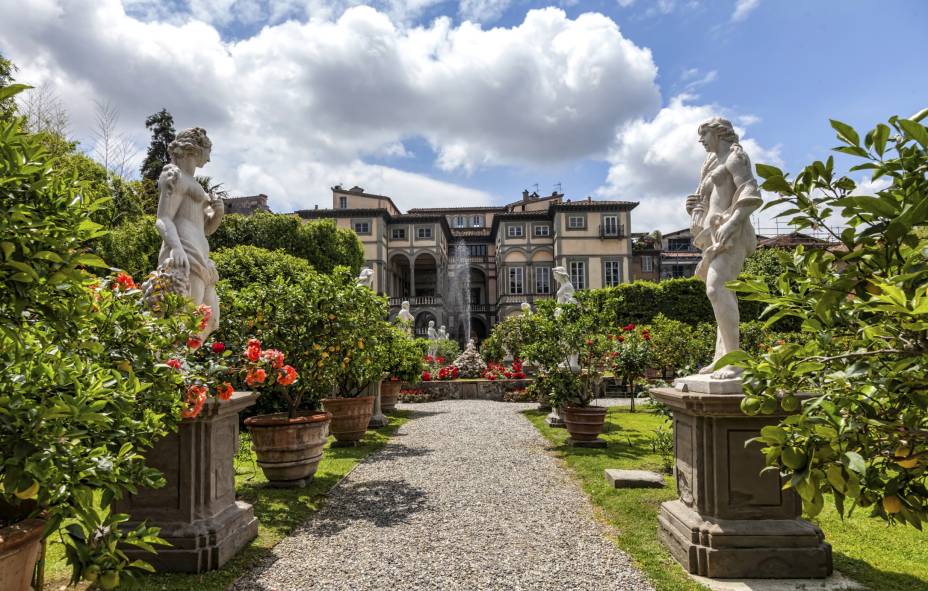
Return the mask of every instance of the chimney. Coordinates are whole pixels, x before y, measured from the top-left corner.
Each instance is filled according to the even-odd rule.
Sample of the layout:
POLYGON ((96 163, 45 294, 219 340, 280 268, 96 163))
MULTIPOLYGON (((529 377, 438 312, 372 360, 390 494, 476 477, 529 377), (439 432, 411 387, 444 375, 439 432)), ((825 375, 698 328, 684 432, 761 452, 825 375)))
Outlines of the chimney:
POLYGON ((529 196, 529 194, 528 190, 523 190, 522 194, 523 198, 523 201, 527 201, 529 196))
POLYGON ((319 206, 320 205, 316 204, 315 205, 314 209, 318 210, 319 206))

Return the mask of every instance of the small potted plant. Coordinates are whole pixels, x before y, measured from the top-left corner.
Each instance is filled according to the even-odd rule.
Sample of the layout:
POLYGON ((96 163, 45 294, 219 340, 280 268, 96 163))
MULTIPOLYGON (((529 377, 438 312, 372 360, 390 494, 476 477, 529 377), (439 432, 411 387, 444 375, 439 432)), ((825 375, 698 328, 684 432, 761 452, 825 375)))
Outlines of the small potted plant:
POLYGON ((579 351, 578 360, 580 372, 573 372, 576 380, 569 387, 565 387, 558 397, 558 401, 562 407, 566 426, 572 440, 581 444, 599 442, 598 435, 602 432, 607 411, 606 407, 591 405, 598 392, 607 363, 611 356, 608 339, 604 335, 594 334, 588 336, 579 351))
POLYGON ((421 379, 423 368, 423 358, 426 348, 426 342, 421 339, 413 339, 401 331, 394 331, 390 344, 391 352, 388 360, 390 364, 386 370, 388 376, 381 385, 381 407, 384 412, 388 413, 394 410, 398 400, 400 391, 404 384, 414 384, 421 379))

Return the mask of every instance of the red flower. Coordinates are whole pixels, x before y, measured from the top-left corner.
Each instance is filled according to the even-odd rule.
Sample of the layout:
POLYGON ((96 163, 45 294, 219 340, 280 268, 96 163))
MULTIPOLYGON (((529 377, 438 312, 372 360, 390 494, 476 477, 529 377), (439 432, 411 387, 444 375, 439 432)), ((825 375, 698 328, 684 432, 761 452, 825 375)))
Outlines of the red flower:
POLYGON ((439 364, 442 364, 442 366, 445 362, 446 361, 444 357, 440 356, 438 357, 437 357, 435 361, 439 364))
POLYGON ((120 272, 115 278, 116 286, 114 286, 114 289, 128 290, 133 289, 137 289, 137 286, 132 276, 124 272, 120 272))
POLYGON ((277 383, 283 386, 287 386, 293 383, 297 379, 298 375, 294 368, 289 365, 284 365, 280 370, 278 378, 277 383))
POLYGON ((199 348, 202 344, 202 340, 198 337, 189 337, 187 340, 187 346, 191 349, 195 350, 199 348))
POLYGON ((224 382, 217 390, 217 397, 221 400, 225 401, 231 399, 234 389, 230 383, 224 382))
POLYGON ((424 360, 425 362, 430 364, 434 362, 434 358, 430 355, 428 355, 424 357, 424 360))
POLYGON ((284 363, 284 355, 281 351, 274 349, 267 349, 261 352, 261 356, 266 360, 271 363, 272 367, 279 369, 283 367, 284 363))
POLYGON ((630 323, 624 327, 622 328, 626 331, 631 331, 635 330, 636 326, 634 323, 630 323))
POLYGON ((206 329, 208 322, 212 315, 211 307, 205 304, 201 304, 197 309, 197 313, 202 316, 202 317, 198 326, 198 329, 202 331, 206 329))
POLYGON ((257 368, 249 370, 246 376, 245 381, 247 385, 251 386, 255 384, 255 383, 262 384, 266 381, 266 371, 262 368, 257 368))
POLYGON ((170 367, 176 370, 181 370, 182 366, 182 362, 179 359, 173 358, 168 360, 164 363, 170 367))
POLYGON ((645 329, 642 333, 642 338, 647 341, 649 341, 651 340, 651 336, 649 332, 646 330, 645 329))
POLYGON ((426 371, 424 371, 421 377, 422 381, 429 381, 431 380, 431 376, 430 372, 426 371))
POLYGON ((255 362, 259 360, 261 352, 260 348, 261 344, 257 339, 251 339, 247 342, 246 351, 246 356, 250 361, 255 362))
POLYGON ((218 342, 214 342, 211 346, 211 349, 213 352, 218 354, 224 352, 226 347, 225 347, 224 343, 220 342, 216 341, 218 342))
POLYGON ((453 378, 457 379, 456 378, 459 376, 459 369, 457 366, 453 366, 452 372, 453 378))

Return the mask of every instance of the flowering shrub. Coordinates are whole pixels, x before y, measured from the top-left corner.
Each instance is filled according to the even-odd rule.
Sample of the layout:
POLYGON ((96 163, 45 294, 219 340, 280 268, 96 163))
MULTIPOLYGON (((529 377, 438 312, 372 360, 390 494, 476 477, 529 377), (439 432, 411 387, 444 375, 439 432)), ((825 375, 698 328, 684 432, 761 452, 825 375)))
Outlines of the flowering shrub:
POLYGON ((459 368, 453 365, 446 365, 447 360, 444 356, 438 355, 435 356, 427 355, 421 358, 427 367, 421 375, 423 381, 440 380, 452 380, 460 377, 460 372, 459 368))
POLYGON ((509 369, 502 364, 491 362, 487 364, 487 369, 483 372, 483 377, 490 380, 505 379, 525 379, 526 375, 523 370, 523 365, 520 360, 515 359, 509 369))
POLYGON ((635 389, 637 383, 643 379, 647 369, 655 364, 651 343, 652 337, 647 327, 640 327, 633 324, 627 324, 619 334, 609 335, 608 339, 612 345, 609 354, 609 365, 617 379, 623 384, 629 388, 632 398, 632 405, 634 405, 635 389))

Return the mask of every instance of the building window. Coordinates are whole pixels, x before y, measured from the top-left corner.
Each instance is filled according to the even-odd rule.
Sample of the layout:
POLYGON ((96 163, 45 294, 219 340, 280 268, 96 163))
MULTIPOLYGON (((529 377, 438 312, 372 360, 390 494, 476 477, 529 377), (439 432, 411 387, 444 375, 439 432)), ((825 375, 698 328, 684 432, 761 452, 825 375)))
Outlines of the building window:
POLYGON ((551 269, 548 267, 535 267, 535 292, 539 294, 547 294, 551 293, 551 269))
POLYGON ((472 226, 475 228, 479 228, 483 227, 484 224, 482 215, 474 215, 472 219, 472 226))
POLYGON ((621 283, 621 261, 604 261, 604 287, 614 287, 621 283))
POLYGON ((550 226, 546 224, 534 225, 534 236, 539 237, 545 237, 550 236, 551 230, 550 226))
POLYGON ((616 215, 608 215, 603 217, 603 234, 607 236, 619 236, 620 232, 619 231, 618 219, 616 215))
POLYGON ((407 237, 406 232, 406 228, 393 228, 392 231, 392 239, 397 240, 405 240, 407 237))
POLYGON ((524 233, 524 226, 520 225, 512 224, 507 226, 507 237, 514 238, 523 237, 524 233))
POLYGON ((371 232, 371 221, 363 221, 361 222, 354 222, 353 226, 356 233, 360 235, 369 235, 371 232))
POLYGON ((568 229, 584 229, 586 226, 586 220, 585 216, 579 215, 569 215, 568 218, 568 229))
POLYGON ((347 201, 347 197, 343 196, 339 196, 339 208, 342 209, 347 209, 348 206, 347 201))
POLYGON ((454 217, 454 227, 457 228, 462 228, 466 227, 466 217, 462 215, 459 215, 454 217))
POLYGON ((420 240, 428 239, 432 238, 432 227, 420 227, 416 229, 416 238, 420 240))
POLYGON ((691 250, 691 245, 690 238, 672 238, 668 240, 668 250, 673 251, 687 251, 691 250))
POLYGON ((524 268, 520 266, 521 267, 509 267, 508 271, 509 283, 509 294, 524 294, 524 268))
POLYGON ((569 273, 571 282, 576 289, 586 289, 586 263, 583 261, 571 261, 569 264, 569 273))
POLYGON ((646 255, 641 257, 641 268, 643 272, 653 272, 653 261, 652 256, 646 255))

